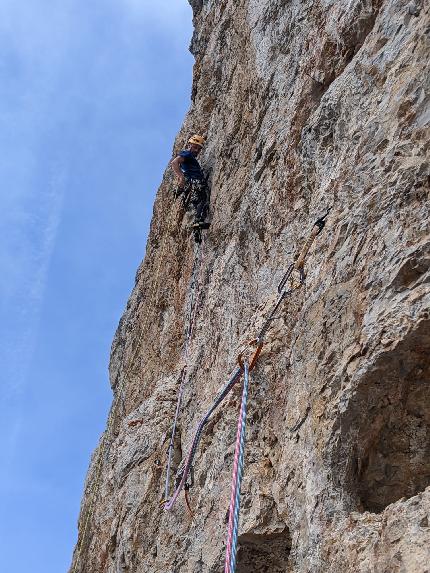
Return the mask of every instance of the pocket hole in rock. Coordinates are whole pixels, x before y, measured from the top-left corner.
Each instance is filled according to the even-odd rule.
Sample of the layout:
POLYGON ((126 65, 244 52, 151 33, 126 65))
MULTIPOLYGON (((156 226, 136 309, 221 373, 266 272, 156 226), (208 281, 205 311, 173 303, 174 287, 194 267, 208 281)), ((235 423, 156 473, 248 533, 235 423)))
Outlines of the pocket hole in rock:
POLYGON ((359 383, 355 394, 342 417, 340 429, 342 450, 340 462, 344 459, 343 485, 360 510, 378 513, 384 510, 386 506, 402 498, 409 498, 424 490, 430 483, 430 321, 421 321, 416 329, 389 351, 380 356, 374 366, 359 383))

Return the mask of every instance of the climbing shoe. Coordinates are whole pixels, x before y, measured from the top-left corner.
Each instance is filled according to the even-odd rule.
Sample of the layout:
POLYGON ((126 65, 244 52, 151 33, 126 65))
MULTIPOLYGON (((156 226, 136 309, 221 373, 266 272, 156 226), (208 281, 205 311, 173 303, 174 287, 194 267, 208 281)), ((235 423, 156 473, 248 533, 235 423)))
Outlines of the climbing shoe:
POLYGON ((201 231, 201 229, 199 228, 195 228, 194 230, 193 228, 194 239, 197 244, 200 244, 202 240, 201 231))

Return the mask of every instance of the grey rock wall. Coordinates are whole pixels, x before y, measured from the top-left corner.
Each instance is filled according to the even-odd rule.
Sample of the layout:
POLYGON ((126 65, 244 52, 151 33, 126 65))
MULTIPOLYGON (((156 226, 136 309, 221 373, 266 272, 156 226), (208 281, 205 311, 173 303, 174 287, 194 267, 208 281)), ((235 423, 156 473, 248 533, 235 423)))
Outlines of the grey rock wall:
MULTIPOLYGON (((175 470, 187 453, 197 423, 236 364, 237 349, 255 334, 276 295, 277 284, 319 215, 333 205, 325 231, 314 242, 306 263, 306 284, 286 300, 268 335, 260 360, 252 374, 237 572, 339 573, 430 572, 430 378, 429 77, 430 18, 428 2, 395 0, 192 0, 195 30, 191 46, 195 59, 191 107, 173 148, 176 153, 192 132, 206 133, 207 142, 201 161, 211 176, 211 224, 204 245, 187 382, 174 453, 175 470)), ((107 427, 90 464, 81 510, 78 541, 71 568, 72 573, 217 573, 223 571, 226 524, 240 387, 236 388, 210 421, 195 460, 195 485, 190 492, 193 516, 187 512, 182 496, 170 514, 162 506, 167 447, 182 366, 195 248, 188 229, 189 217, 172 197, 173 177, 168 169, 158 193, 145 258, 137 272, 136 283, 113 341, 110 371, 114 400, 107 427)))

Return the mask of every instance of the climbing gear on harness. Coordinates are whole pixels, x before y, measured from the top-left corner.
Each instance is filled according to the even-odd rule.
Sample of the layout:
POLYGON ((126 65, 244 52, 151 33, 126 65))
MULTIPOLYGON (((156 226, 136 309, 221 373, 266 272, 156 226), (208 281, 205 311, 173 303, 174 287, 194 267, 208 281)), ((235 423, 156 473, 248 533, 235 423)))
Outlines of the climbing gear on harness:
MULTIPOLYGON (((268 331, 273 320, 279 318, 276 313, 284 299, 293 292, 293 288, 285 288, 288 280, 293 270, 297 270, 303 268, 305 259, 315 238, 321 231, 320 227, 325 224, 325 219, 328 215, 328 211, 324 216, 318 219, 314 224, 309 238, 305 243, 296 262, 290 264, 283 278, 278 286, 278 290, 279 296, 258 334, 251 344, 257 347, 249 363, 248 371, 253 369, 260 355, 264 342, 264 338, 268 331)), ((200 421, 197 427, 184 467, 181 479, 172 496, 164 505, 165 510, 170 511, 174 505, 180 493, 184 487, 198 447, 200 442, 203 430, 213 413, 218 407, 236 384, 244 371, 245 364, 242 351, 238 356, 239 366, 232 374, 228 381, 219 393, 213 404, 200 421)), ((168 495, 165 496, 167 501, 168 495)))
POLYGON ((200 244, 202 240, 201 229, 198 228, 193 230, 194 239, 196 243, 196 244, 200 244))
POLYGON ((206 230, 209 229, 210 225, 210 223, 209 222, 201 221, 197 221, 191 225, 191 228, 194 229, 206 230))
POLYGON ((209 187, 206 180, 190 179, 186 179, 185 187, 176 189, 175 194, 176 199, 182 195, 182 200, 183 208, 188 211, 191 204, 194 211, 195 222, 205 221, 208 209, 209 193, 209 187))
POLYGON ((238 421, 232 479, 231 495, 229 511, 229 518, 226 548, 225 568, 224 573, 234 573, 236 565, 237 545, 240 508, 240 494, 244 465, 244 457, 246 430, 246 421, 249 378, 249 370, 248 363, 246 362, 241 365, 244 375, 241 405, 238 421))
POLYGON ((201 136, 196 134, 189 138, 188 143, 198 145, 202 147, 204 146, 205 142, 204 138, 201 136))
POLYGON ((192 229, 195 241, 198 244, 200 244, 202 240, 202 231, 205 230, 209 229, 211 223, 202 221, 198 221, 191 225, 191 229, 192 229))

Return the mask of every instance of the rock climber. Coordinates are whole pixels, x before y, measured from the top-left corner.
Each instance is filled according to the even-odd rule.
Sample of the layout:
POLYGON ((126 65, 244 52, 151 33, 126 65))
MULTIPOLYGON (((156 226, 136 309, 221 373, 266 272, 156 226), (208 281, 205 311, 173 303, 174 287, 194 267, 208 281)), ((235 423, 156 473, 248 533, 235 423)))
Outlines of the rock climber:
POLYGON ((199 135, 193 135, 188 141, 187 149, 181 151, 177 157, 171 161, 172 168, 178 179, 178 188, 176 192, 176 197, 184 193, 184 205, 187 207, 190 203, 194 210, 194 217, 193 228, 207 228, 209 224, 205 223, 208 206, 209 190, 202 170, 197 158, 201 151, 205 142, 204 138, 199 135))

